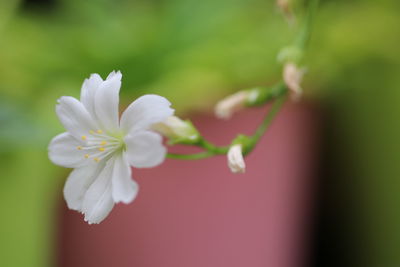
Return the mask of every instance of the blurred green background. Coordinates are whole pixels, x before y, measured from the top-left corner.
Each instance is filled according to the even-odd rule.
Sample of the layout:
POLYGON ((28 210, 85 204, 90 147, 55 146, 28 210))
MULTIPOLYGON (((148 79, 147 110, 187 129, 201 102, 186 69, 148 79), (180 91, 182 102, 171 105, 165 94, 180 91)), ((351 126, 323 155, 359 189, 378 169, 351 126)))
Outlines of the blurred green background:
MULTIPOLYGON (((272 0, 114 0, 43 0, 39 1, 1 0, 0 5, 0 163, 1 170, 0 189, 0 266, 49 266, 53 264, 56 250, 54 237, 62 185, 68 170, 52 166, 47 157, 47 144, 52 137, 63 130, 55 115, 54 109, 57 98, 63 95, 79 96, 80 87, 84 79, 95 71, 104 77, 113 70, 121 70, 123 74, 121 103, 125 106, 138 96, 147 93, 157 93, 170 99, 179 114, 190 112, 210 112, 218 99, 239 89, 260 85, 268 85, 280 79, 281 69, 275 59, 280 49, 292 41, 296 33, 296 27, 288 27, 272 0)), ((400 211, 397 207, 400 202, 399 126, 400 102, 400 2, 396 0, 326 0, 321 2, 306 62, 308 72, 304 84, 307 97, 320 107, 323 126, 319 208, 315 234, 315 265, 322 266, 400 266, 400 211)))

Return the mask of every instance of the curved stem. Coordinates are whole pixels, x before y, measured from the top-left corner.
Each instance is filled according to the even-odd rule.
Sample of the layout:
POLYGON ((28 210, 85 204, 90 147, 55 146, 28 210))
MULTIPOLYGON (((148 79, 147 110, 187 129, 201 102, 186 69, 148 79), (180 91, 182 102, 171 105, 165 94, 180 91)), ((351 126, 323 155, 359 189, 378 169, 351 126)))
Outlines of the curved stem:
POLYGON ((206 152, 202 152, 193 154, 183 154, 167 153, 167 158, 185 160, 194 160, 207 158, 212 156, 216 155, 216 154, 210 151, 204 151, 206 152))
POLYGON ((251 137, 251 144, 247 153, 251 152, 264 134, 271 124, 272 121, 281 108, 285 102, 286 98, 286 96, 282 96, 277 99, 272 105, 272 106, 266 115, 263 121, 256 131, 251 137))
POLYGON ((300 49, 304 51, 310 39, 313 22, 318 5, 319 1, 320 0, 310 0, 307 12, 306 19, 297 39, 297 45, 300 49))
MULTIPOLYGON (((266 131, 269 127, 272 121, 285 102, 288 91, 286 85, 282 82, 275 86, 272 94, 270 93, 265 95, 263 103, 265 103, 272 99, 275 99, 274 103, 266 115, 263 121, 252 136, 248 137, 248 141, 247 146, 244 152, 247 154, 252 151, 266 131)), ((230 146, 217 146, 209 142, 202 138, 198 143, 194 144, 195 145, 202 148, 207 151, 191 154, 180 154, 168 153, 167 157, 172 159, 193 160, 206 158, 217 155, 226 154, 228 151, 230 146)), ((296 45, 302 50, 304 51, 308 44, 311 36, 311 33, 314 17, 318 6, 319 0, 309 0, 309 4, 305 21, 296 41, 296 45)))
POLYGON ((209 142, 204 139, 201 139, 197 145, 198 146, 204 148, 206 151, 198 153, 190 154, 181 154, 169 153, 167 154, 167 158, 176 159, 188 160, 192 160, 201 159, 217 155, 225 154, 229 151, 229 146, 217 146, 209 142))
POLYGON ((226 154, 229 148, 229 146, 217 146, 209 142, 203 138, 200 142, 200 144, 199 145, 206 150, 209 151, 213 152, 215 154, 226 154))
MULTIPOLYGON (((175 159, 188 160, 193 160, 206 158, 218 155, 226 154, 229 150, 229 146, 217 146, 209 142, 202 138, 198 145, 208 151, 191 154, 182 154, 168 153, 167 158, 175 159)), ((252 151, 261 138, 269 127, 272 121, 281 108, 284 103, 286 99, 286 96, 281 96, 273 103, 271 108, 266 115, 261 125, 257 129, 255 133, 250 138, 250 145, 245 153, 247 154, 252 151)))

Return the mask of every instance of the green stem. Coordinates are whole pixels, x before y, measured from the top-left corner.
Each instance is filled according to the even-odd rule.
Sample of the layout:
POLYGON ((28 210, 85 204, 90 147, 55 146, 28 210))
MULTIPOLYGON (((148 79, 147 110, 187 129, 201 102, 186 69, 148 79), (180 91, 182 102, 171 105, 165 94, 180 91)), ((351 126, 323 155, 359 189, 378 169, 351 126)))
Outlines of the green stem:
POLYGON ((257 97, 255 98, 248 98, 246 105, 246 107, 250 107, 263 106, 267 103, 277 98, 286 94, 288 89, 284 82, 280 81, 274 85, 270 87, 257 87, 249 90, 256 92, 257 97))
POLYGON ((250 146, 248 149, 247 153, 251 152, 264 134, 271 124, 272 121, 280 110, 284 103, 286 99, 286 96, 281 96, 283 97, 280 97, 273 103, 271 107, 260 126, 257 129, 255 133, 251 136, 250 141, 251 141, 250 146))
POLYGON ((312 26, 316 11, 318 6, 319 0, 310 0, 305 21, 297 39, 296 43, 299 48, 303 51, 304 51, 308 44, 311 36, 312 26))
POLYGON ((198 146, 204 148, 206 151, 198 153, 190 154, 179 154, 169 153, 167 154, 167 158, 175 159, 188 160, 192 160, 201 159, 217 155, 225 154, 229 151, 229 146, 217 146, 211 143, 210 143, 203 138, 202 138, 197 145, 198 146))
POLYGON ((229 146, 217 146, 211 143, 210 143, 203 138, 200 142, 199 145, 200 146, 206 150, 209 151, 213 152, 215 154, 226 154, 229 148, 229 146))
POLYGON ((167 154, 167 158, 185 160, 194 160, 201 159, 209 157, 216 155, 214 152, 208 151, 204 151, 206 152, 202 152, 193 154, 181 154, 169 153, 167 154))

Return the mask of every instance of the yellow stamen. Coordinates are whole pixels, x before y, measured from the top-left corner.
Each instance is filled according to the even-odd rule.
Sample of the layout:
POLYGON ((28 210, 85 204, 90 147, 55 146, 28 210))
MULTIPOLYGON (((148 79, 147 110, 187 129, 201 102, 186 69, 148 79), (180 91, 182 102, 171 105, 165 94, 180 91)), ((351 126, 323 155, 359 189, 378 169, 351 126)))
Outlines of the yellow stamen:
POLYGON ((86 140, 87 138, 88 137, 84 135, 80 138, 82 138, 82 140, 86 140))
POLYGON ((100 160, 100 159, 96 157, 97 158, 94 158, 95 163, 96 162, 99 162, 100 160))
POLYGON ((101 147, 97 150, 101 151, 105 151, 105 148, 103 147, 101 147))
POLYGON ((103 141, 99 144, 103 146, 107 144, 107 142, 105 141, 103 141))
POLYGON ((97 130, 98 135, 99 134, 102 134, 103 132, 103 131, 99 129, 100 130, 97 130))
POLYGON ((89 158, 89 154, 85 154, 84 156, 85 158, 89 158))
POLYGON ((79 150, 82 150, 82 146, 77 146, 78 151, 79 150))

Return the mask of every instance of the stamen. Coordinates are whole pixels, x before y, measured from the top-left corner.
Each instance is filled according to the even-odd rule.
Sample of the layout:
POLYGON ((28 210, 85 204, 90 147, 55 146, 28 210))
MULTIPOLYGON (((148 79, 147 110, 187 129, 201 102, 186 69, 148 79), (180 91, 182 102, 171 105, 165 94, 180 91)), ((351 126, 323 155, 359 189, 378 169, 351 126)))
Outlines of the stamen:
POLYGON ((107 135, 103 133, 104 134, 99 134, 95 132, 90 138, 90 140, 95 141, 101 142, 102 141, 106 139, 107 140, 111 142, 112 141, 116 142, 120 142, 121 141, 117 138, 110 136, 107 135))
POLYGON ((96 157, 97 158, 94 158, 95 163, 96 162, 99 162, 100 160, 100 159, 96 157))
POLYGON ((82 138, 82 140, 86 140, 87 138, 88 137, 84 135, 80 138, 82 138))
POLYGON ((105 151, 105 148, 103 147, 98 148, 99 151, 105 151))
POLYGON ((82 150, 82 146, 77 146, 78 151, 79 150, 82 150))
POLYGON ((84 156, 85 158, 89 158, 89 154, 85 154, 84 156))
POLYGON ((100 145, 104 146, 105 145, 108 143, 105 141, 101 141, 100 145))
POLYGON ((114 150, 110 149, 108 149, 103 152, 96 152, 91 155, 91 156, 94 160, 96 157, 99 161, 107 157, 108 157, 111 153, 112 155, 114 150))
POLYGON ((98 135, 99 134, 102 134, 103 132, 103 131, 99 129, 100 130, 97 130, 98 135))

